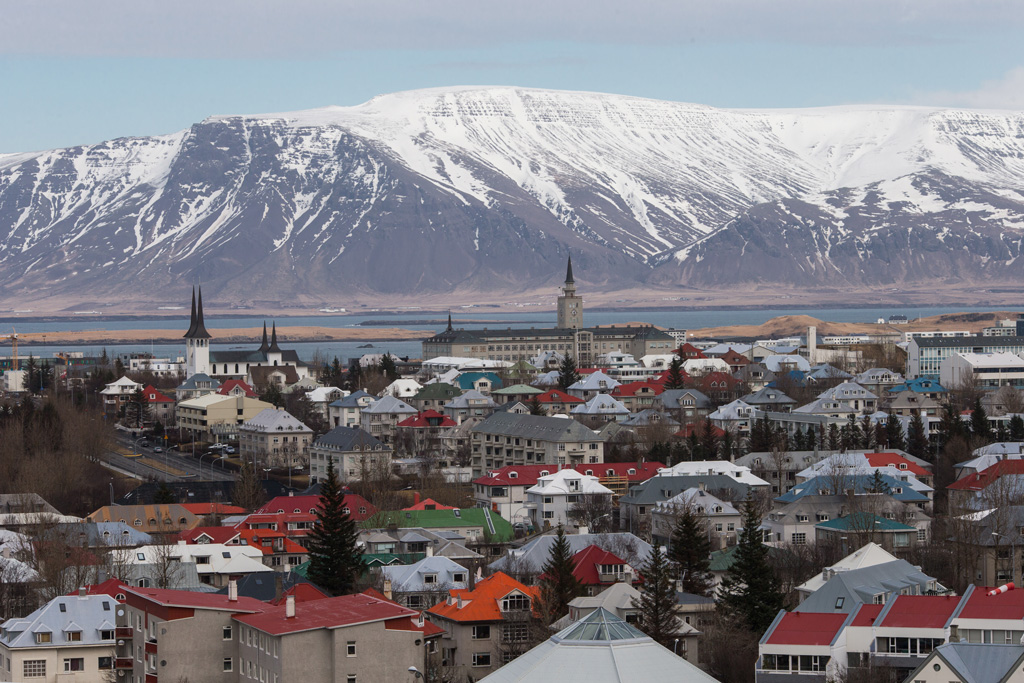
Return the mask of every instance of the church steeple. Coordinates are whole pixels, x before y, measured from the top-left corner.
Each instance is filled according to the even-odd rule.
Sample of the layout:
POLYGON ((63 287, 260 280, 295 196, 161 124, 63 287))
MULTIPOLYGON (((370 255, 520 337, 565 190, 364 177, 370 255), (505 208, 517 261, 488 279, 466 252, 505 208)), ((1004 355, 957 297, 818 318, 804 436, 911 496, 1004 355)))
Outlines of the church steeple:
POLYGON ((264 353, 268 352, 270 347, 269 347, 267 331, 266 324, 264 320, 263 328, 262 341, 261 345, 258 350, 259 352, 264 353))
POLYGON ((574 285, 574 281, 572 267, 571 254, 568 258, 566 279, 565 282, 566 285, 574 285))
POLYGON ((183 337, 187 339, 209 339, 213 337, 205 328, 201 288, 199 288, 197 305, 196 291, 195 286, 193 289, 190 327, 183 337))
POLYGON ((197 317, 196 315, 197 311, 196 302, 196 293, 195 288, 193 285, 190 320, 190 325, 187 331, 183 336, 185 338, 191 338, 195 330, 197 317))
POLYGON ((272 326, 272 331, 269 352, 274 353, 281 353, 281 349, 278 345, 276 333, 276 320, 272 326))
POLYGON ((566 278, 561 294, 557 300, 557 328, 562 329, 578 329, 582 327, 582 298, 578 296, 576 292, 572 267, 571 256, 568 256, 566 278))
POLYGON ((453 330, 452 318, 450 310, 448 312, 448 316, 447 327, 446 332, 452 332, 453 330))

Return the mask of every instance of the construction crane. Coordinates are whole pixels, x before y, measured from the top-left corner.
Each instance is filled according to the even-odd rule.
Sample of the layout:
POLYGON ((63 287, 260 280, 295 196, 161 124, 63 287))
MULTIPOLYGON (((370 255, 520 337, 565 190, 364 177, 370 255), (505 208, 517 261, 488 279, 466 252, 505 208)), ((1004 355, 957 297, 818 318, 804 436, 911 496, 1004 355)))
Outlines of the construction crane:
POLYGON ((11 369, 16 370, 20 369, 18 355, 18 335, 15 329, 12 327, 13 333, 5 336, 4 339, 11 342, 12 346, 12 362, 11 369))

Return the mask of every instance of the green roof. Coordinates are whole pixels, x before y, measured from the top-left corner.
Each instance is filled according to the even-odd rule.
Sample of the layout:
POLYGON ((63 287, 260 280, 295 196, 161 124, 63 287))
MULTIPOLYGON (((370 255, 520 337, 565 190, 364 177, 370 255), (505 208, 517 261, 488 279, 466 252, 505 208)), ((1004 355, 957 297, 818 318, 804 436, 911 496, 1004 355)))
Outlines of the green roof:
POLYGON ((406 510, 381 512, 364 522, 364 527, 368 524, 375 528, 381 528, 394 524, 401 528, 422 528, 426 529, 437 528, 482 527, 486 536, 496 542, 503 542, 513 539, 513 528, 509 522, 496 513, 484 508, 466 508, 453 510, 406 510))
POLYGON ((817 524, 818 528, 857 532, 857 531, 868 532, 873 530, 878 531, 916 531, 915 527, 869 513, 857 512, 850 515, 817 524))
POLYGON ((524 384, 517 384, 509 387, 496 390, 491 392, 492 394, 505 395, 520 395, 524 394, 537 395, 544 393, 542 390, 532 386, 524 384))
MULTIPOLYGON (((734 545, 718 551, 715 551, 710 554, 709 571, 716 572, 721 572, 728 571, 735 561, 735 556, 738 546, 734 545)), ((778 556, 788 551, 770 545, 768 551, 770 556, 778 556)))
POLYGON ((437 382, 426 385, 411 398, 414 400, 436 400, 457 397, 463 393, 461 389, 448 383, 437 382))

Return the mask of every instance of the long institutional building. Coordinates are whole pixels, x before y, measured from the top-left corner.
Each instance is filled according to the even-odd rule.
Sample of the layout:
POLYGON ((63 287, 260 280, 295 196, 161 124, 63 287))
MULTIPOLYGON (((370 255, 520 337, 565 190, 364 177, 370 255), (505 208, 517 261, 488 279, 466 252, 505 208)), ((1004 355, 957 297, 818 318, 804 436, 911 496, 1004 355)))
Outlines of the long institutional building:
POLYGON ((447 329, 423 342, 423 359, 447 356, 458 356, 515 362, 528 361, 543 351, 554 351, 574 357, 581 367, 591 366, 601 354, 617 351, 629 354, 638 359, 646 355, 671 353, 678 345, 674 337, 652 326, 616 326, 583 328, 583 300, 576 292, 570 258, 563 290, 557 301, 557 326, 553 328, 541 328, 492 330, 488 329, 474 330, 454 329, 450 321, 447 329))
POLYGON ((1017 356, 1024 354, 1024 336, 987 336, 975 335, 947 338, 928 338, 912 337, 907 350, 907 376, 928 378, 936 381, 940 381, 940 368, 944 360, 956 354, 983 354, 1008 353, 1017 356))

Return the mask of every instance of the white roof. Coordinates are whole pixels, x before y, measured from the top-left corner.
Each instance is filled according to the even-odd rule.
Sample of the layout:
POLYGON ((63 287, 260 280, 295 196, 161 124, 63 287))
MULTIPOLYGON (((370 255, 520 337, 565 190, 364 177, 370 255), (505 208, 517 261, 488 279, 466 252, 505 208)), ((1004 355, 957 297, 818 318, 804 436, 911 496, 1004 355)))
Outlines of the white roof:
POLYGON ((349 395, 349 392, 340 389, 336 387, 319 387, 306 393, 306 399, 313 403, 323 403, 333 401, 343 397, 349 395))
POLYGON ((600 371, 596 371, 584 376, 578 381, 569 387, 570 390, 587 391, 591 391, 610 390, 618 386, 620 383, 604 373, 600 371))
POLYGON ((606 414, 628 414, 629 410, 620 402, 607 394, 598 394, 585 403, 577 405, 571 410, 572 413, 577 414, 595 415, 606 414))
POLYGON ((181 562, 195 563, 197 572, 201 575, 218 574, 244 574, 274 571, 262 563, 263 552, 258 548, 243 545, 209 544, 192 544, 178 543, 170 545, 148 545, 132 549, 130 553, 131 564, 155 564, 168 556, 179 558, 181 562), (196 561, 196 557, 208 559, 201 563, 196 561))
MULTIPOLYGON (((874 542, 870 542, 826 569, 830 571, 830 575, 844 571, 848 571, 895 561, 899 559, 874 542)), ((828 580, 825 575, 822 571, 796 588, 801 592, 813 593, 823 586, 828 580)))
POLYGON ((642 366, 649 368, 668 368, 675 356, 675 354, 649 354, 641 357, 640 362, 642 366))
POLYGON ((1005 352, 983 354, 973 353, 961 353, 955 354, 974 367, 1000 367, 1007 368, 1024 369, 1024 360, 1014 354, 1005 352))
POLYGON ((100 391, 101 394, 110 395, 117 395, 131 393, 139 389, 143 388, 143 385, 135 382, 125 376, 123 376, 114 382, 107 384, 104 389, 100 391))
POLYGON ((681 492, 672 498, 657 503, 656 508, 669 512, 677 508, 689 506, 695 508, 701 513, 709 515, 736 515, 740 514, 738 510, 728 502, 723 501, 701 489, 694 487, 681 492))
MULTIPOLYGON (((383 578, 392 581, 392 590, 398 592, 412 592, 442 590, 467 587, 468 571, 460 565, 447 557, 434 555, 423 559, 411 565, 401 565, 381 567, 383 578), (429 574, 435 575, 435 580, 429 584, 424 581, 424 577, 429 574), (456 583, 453 576, 457 573, 463 574, 464 580, 456 583)), ((387 537, 388 541, 395 540, 387 537)))
POLYGON ((542 495, 558 494, 613 494, 611 490, 599 483, 598 477, 583 474, 571 468, 561 470, 549 475, 538 478, 538 483, 527 490, 527 493, 542 495), (578 488, 570 488, 569 481, 579 481, 578 488))
POLYGON ((744 402, 740 399, 736 399, 728 404, 721 406, 716 410, 708 415, 709 419, 727 421, 733 420, 750 419, 755 418, 757 409, 753 406, 744 402))
POLYGON ((855 413, 859 412, 844 401, 839 401, 831 399, 816 399, 815 401, 791 410, 794 413, 815 414, 826 415, 834 413, 855 413))
POLYGON ((385 394, 399 398, 409 398, 413 396, 421 390, 423 385, 412 379, 400 378, 395 380, 383 390, 385 394))
POLYGON ((850 453, 835 453, 809 466, 795 475, 798 480, 806 480, 818 476, 843 475, 872 475, 877 471, 894 479, 906 483, 910 489, 926 493, 934 489, 919 480, 912 472, 888 465, 880 466, 872 466, 864 452, 852 452, 850 453))
POLYGON ((753 346, 749 344, 738 344, 732 343, 728 344, 722 343, 711 347, 704 349, 703 353, 708 356, 719 356, 724 355, 731 350, 739 354, 744 355, 750 352, 753 346))
POLYGON ((857 399, 878 399, 877 395, 869 391, 855 382, 846 381, 819 394, 818 397, 824 399, 831 399, 843 401, 857 399))
POLYGON ((752 474, 750 468, 727 461, 713 460, 709 461, 683 461, 671 467, 659 469, 657 476, 688 476, 711 475, 724 475, 729 476, 736 480, 751 486, 769 486, 768 482, 752 474))
POLYGON ((73 644, 77 647, 98 646, 114 647, 114 639, 101 640, 102 631, 110 631, 113 637, 117 600, 107 595, 92 595, 76 596, 62 596, 55 598, 24 618, 8 619, 2 626, 8 633, 0 642, 8 647, 50 649, 66 643, 65 631, 78 631, 81 639, 73 644), (35 633, 52 633, 51 642, 37 644, 35 633))
POLYGON ((725 361, 720 358, 692 358, 684 361, 683 366, 683 370, 689 374, 698 374, 715 371, 730 372, 731 368, 725 361))
POLYGON ((811 368, 810 364, 807 359, 797 355, 780 355, 779 354, 766 356, 761 362, 769 371, 775 373, 779 372, 783 367, 789 370, 797 370, 809 372, 811 368))
POLYGON ((266 408, 252 418, 241 425, 239 429, 243 431, 270 432, 313 432, 310 428, 286 411, 274 408, 266 408))

